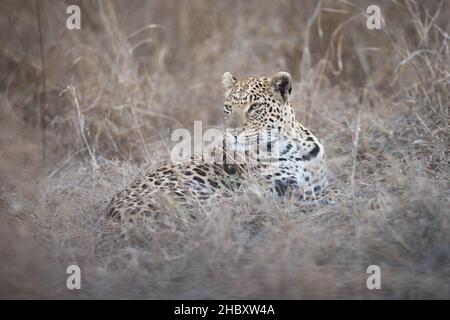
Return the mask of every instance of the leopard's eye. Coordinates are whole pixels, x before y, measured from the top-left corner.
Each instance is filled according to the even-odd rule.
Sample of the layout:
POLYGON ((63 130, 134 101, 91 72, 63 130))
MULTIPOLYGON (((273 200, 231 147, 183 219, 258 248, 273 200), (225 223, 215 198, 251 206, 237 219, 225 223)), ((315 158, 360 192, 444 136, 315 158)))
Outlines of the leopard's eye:
POLYGON ((248 110, 249 113, 251 113, 260 109, 266 104, 263 103, 256 103, 252 104, 248 110))

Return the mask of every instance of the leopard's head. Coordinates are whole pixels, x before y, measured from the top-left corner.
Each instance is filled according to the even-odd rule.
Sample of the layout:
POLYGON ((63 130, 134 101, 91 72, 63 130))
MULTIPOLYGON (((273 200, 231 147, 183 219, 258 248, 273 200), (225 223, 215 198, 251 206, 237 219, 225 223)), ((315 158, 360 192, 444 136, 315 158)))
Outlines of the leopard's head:
POLYGON ((223 86, 225 93, 224 112, 227 136, 233 136, 237 140, 253 142, 257 135, 268 130, 277 131, 283 130, 287 127, 293 127, 295 120, 294 112, 289 99, 292 89, 292 80, 290 74, 286 72, 279 72, 271 77, 250 77, 240 80, 235 77, 229 72, 225 72, 223 76, 223 86))

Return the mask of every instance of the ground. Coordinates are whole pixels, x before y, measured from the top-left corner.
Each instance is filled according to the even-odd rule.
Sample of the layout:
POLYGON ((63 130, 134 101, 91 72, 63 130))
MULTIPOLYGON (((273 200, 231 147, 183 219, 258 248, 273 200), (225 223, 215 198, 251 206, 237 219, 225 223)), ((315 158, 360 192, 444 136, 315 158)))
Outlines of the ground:
POLYGON ((386 22, 383 30, 367 30, 363 13, 370 3, 359 2, 357 6, 329 1, 321 3, 285 1, 276 5, 269 1, 221 2, 138 1, 126 6, 120 2, 81 2, 82 30, 65 30, 65 5, 41 0, 41 17, 36 16, 35 2, 4 1, 1 6, 2 45, 0 64, 0 240, 0 298, 8 298, 324 298, 450 298, 450 280, 449 91, 448 2, 398 4, 379 2, 386 22), (139 176, 169 160, 171 130, 178 128, 192 129, 194 120, 202 120, 204 128, 222 125, 223 99, 220 84, 224 70, 239 76, 272 74, 279 70, 288 70, 293 77, 292 99, 298 120, 320 138, 327 152, 331 186, 341 191, 340 202, 306 213, 294 203, 277 201, 260 190, 258 185, 215 204, 195 209, 195 219, 168 205, 166 214, 179 217, 175 226, 162 230, 130 229, 121 234, 103 235, 104 209, 111 196, 139 176), (82 269, 81 291, 66 289, 66 268, 75 263, 82 269), (367 266, 378 265, 381 270, 381 290, 367 290, 367 266), (41 42, 36 22, 41 19, 41 42))

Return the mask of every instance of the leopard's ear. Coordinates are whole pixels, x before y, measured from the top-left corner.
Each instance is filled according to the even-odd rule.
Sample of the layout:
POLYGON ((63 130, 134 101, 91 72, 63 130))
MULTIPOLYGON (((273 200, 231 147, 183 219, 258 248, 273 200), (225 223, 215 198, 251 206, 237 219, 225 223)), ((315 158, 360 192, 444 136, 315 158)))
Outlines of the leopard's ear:
POLYGON ((290 74, 286 72, 280 71, 274 75, 270 78, 269 82, 274 91, 280 94, 283 101, 286 101, 292 90, 292 79, 290 74))
POLYGON ((225 72, 223 75, 222 80, 222 84, 224 91, 225 98, 226 97, 228 97, 237 81, 237 79, 229 72, 225 72))

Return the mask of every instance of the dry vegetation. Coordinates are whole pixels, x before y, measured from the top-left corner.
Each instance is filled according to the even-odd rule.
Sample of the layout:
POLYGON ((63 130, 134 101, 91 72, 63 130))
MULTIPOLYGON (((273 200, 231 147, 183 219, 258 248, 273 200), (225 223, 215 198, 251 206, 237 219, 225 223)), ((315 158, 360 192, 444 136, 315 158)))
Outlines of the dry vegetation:
POLYGON ((0 106, 0 298, 317 298, 450 298, 449 122, 450 4, 446 1, 323 1, 318 8, 316 1, 79 1, 82 12, 82 31, 69 31, 65 27, 67 1, 1 1, 0 106), (176 228, 161 230, 127 230, 117 239, 101 238, 104 209, 108 198, 134 178, 168 160, 171 130, 182 127, 193 129, 193 120, 202 120, 205 126, 221 126, 222 118, 221 74, 228 70, 238 76, 269 75, 280 70, 290 71, 296 81, 292 97, 299 120, 320 138, 326 147, 332 186, 342 193, 337 205, 319 208, 310 214, 301 213, 295 203, 284 203, 258 192, 246 191, 211 207, 198 208, 198 220, 190 221, 179 212, 167 210, 169 214, 182 216, 176 228), (364 8, 373 3, 381 5, 386 26, 380 31, 365 28, 364 8), (65 288, 67 264, 77 263, 82 269, 82 291, 72 292, 65 288), (382 291, 366 290, 366 268, 375 263, 382 269, 382 291), (95 250, 106 245, 110 250, 95 250))

